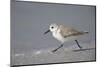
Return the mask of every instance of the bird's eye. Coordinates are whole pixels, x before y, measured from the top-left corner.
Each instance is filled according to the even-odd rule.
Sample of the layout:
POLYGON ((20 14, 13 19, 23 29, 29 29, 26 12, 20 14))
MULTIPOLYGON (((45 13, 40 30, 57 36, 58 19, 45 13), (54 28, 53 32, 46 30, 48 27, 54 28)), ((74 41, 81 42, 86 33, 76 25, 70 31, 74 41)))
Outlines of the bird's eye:
POLYGON ((50 27, 53 29, 55 27, 50 27))

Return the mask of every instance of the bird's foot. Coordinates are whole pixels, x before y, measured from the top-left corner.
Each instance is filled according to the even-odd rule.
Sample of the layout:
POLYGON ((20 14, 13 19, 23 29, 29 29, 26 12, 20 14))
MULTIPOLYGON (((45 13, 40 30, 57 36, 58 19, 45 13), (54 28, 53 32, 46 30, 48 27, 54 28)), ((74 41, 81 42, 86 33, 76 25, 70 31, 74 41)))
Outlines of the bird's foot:
POLYGON ((53 53, 57 51, 57 49, 51 51, 53 52, 53 53))
POLYGON ((63 47, 63 44, 60 45, 60 46, 52 51, 54 53, 55 52, 62 47, 63 47))

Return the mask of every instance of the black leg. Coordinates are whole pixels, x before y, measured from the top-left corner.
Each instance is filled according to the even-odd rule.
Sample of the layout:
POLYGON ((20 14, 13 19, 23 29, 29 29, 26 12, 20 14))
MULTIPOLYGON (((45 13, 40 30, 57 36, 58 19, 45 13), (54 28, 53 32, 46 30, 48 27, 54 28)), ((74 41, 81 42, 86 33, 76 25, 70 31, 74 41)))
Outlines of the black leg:
POLYGON ((62 47, 63 47, 63 44, 62 44, 57 48, 55 49, 51 52, 55 52, 62 47))
POLYGON ((75 40, 75 41, 80 49, 82 48, 79 44, 77 40, 75 40))

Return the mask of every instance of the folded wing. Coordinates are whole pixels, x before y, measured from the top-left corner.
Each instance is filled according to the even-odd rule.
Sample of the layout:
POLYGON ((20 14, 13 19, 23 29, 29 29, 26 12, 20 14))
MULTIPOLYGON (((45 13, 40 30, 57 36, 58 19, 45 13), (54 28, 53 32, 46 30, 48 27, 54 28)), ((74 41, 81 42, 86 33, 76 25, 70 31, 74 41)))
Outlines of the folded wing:
POLYGON ((61 34, 64 38, 72 36, 82 35, 86 32, 80 32, 72 28, 68 28, 62 25, 60 25, 60 32, 61 34))

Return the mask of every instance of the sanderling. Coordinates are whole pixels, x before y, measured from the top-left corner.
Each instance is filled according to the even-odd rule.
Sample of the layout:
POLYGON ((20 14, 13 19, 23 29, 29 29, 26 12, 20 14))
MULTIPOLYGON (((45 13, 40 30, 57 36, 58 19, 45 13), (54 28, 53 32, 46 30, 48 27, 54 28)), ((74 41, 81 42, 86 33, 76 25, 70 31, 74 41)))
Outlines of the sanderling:
POLYGON ((78 36, 83 35, 89 32, 79 31, 78 31, 72 28, 64 26, 65 25, 58 25, 55 23, 54 23, 50 25, 49 30, 48 30, 43 34, 46 34, 51 31, 54 38, 55 38, 61 42, 61 43, 62 44, 51 52, 56 52, 59 48, 63 47, 63 45, 66 41, 73 40, 76 42, 77 46, 81 49, 82 48, 79 44, 77 40, 78 36))

